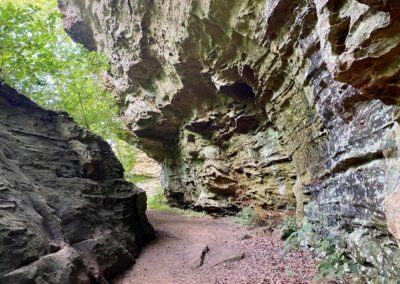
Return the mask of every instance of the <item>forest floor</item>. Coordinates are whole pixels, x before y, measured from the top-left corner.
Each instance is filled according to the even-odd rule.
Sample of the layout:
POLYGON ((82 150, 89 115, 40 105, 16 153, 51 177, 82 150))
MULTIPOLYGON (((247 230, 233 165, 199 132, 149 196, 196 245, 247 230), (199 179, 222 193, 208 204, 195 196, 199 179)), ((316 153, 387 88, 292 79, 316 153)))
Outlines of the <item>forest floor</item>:
POLYGON ((317 273, 315 261, 309 253, 299 250, 285 250, 284 245, 277 233, 258 228, 251 230, 241 227, 233 223, 233 219, 229 217, 220 218, 216 219, 208 216, 199 218, 188 217, 152 210, 148 210, 148 217, 157 232, 157 239, 144 248, 136 263, 132 268, 116 279, 113 283, 118 284, 188 284, 192 283, 219 284, 295 283, 310 283, 317 273), (196 268, 203 260, 204 262, 201 266, 196 268), (208 252, 204 254, 208 247, 208 252))

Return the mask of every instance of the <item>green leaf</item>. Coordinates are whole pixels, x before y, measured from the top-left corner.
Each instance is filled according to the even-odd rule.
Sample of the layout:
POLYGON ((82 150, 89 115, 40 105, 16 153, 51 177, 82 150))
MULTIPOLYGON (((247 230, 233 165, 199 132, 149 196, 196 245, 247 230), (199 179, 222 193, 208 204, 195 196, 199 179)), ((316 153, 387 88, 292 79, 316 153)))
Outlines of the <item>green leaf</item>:
POLYGON ((8 0, 0 0, 0 79, 28 96, 38 104, 50 109, 68 112, 77 123, 108 140, 119 147, 119 157, 127 172, 131 172, 134 161, 134 147, 120 141, 121 133, 125 133, 123 124, 118 118, 118 110, 115 99, 109 90, 104 87, 102 83, 108 69, 108 61, 104 55, 87 51, 82 45, 74 43, 63 30, 61 23, 61 16, 57 6, 57 1, 37 0, 33 1, 25 0, 12 1, 8 0))

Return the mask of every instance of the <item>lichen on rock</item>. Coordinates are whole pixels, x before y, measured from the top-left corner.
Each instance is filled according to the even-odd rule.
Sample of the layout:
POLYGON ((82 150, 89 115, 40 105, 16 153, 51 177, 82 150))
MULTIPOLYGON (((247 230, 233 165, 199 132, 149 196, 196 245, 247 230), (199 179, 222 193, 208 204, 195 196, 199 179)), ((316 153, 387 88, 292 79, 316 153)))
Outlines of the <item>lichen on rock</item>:
POLYGON ((398 139, 398 115, 400 60, 400 10, 396 1, 343 0, 305 1, 299 0, 191 1, 117 1, 58 0, 67 22, 76 19, 74 26, 78 27, 67 31, 87 45, 95 43, 96 49, 107 54, 110 59, 115 89, 120 99, 123 118, 145 152, 163 165, 162 179, 167 197, 175 205, 196 207, 211 211, 230 212, 250 203, 268 210, 278 210, 296 207, 300 218, 303 214, 312 223, 322 224, 349 238, 348 253, 365 267, 364 275, 369 278, 398 279, 399 248, 396 244, 398 221, 393 215, 398 185, 398 139), (365 257, 367 242, 374 260, 365 257), (79 26, 91 32, 79 34, 79 26))

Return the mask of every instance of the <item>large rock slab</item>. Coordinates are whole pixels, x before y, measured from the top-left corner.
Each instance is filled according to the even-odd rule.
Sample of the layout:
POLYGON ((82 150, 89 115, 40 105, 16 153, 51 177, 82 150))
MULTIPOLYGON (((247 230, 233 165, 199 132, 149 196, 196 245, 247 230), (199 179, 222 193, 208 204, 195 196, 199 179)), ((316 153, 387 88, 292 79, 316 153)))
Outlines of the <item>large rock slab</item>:
POLYGON ((123 170, 108 144, 99 137, 81 128, 67 115, 46 110, 34 104, 28 99, 7 86, 1 84, 0 92, 0 283, 6 283, 106 283, 133 263, 140 247, 153 237, 153 230, 145 215, 146 205, 146 194, 123 179, 123 170))
POLYGON ((323 227, 322 234, 333 233, 346 239, 345 247, 349 254, 360 263, 367 278, 399 279, 400 250, 396 242, 397 232, 395 204, 397 199, 394 193, 399 186, 399 128, 400 28, 399 5, 394 1, 344 0, 254 0, 122 1, 59 0, 68 32, 77 40, 108 55, 112 66, 111 79, 120 98, 123 118, 145 152, 162 163, 162 182, 170 202, 178 206, 229 213, 249 204, 269 210, 296 209, 299 223, 304 215, 312 225, 323 227))

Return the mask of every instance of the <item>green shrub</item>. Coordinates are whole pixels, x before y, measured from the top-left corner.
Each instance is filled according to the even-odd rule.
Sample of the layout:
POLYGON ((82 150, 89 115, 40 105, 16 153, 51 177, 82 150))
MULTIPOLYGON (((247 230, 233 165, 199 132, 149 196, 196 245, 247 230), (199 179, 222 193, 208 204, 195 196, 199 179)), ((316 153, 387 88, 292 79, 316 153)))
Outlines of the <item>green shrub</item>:
POLYGON ((317 234, 314 226, 309 223, 304 223, 302 227, 287 237, 286 240, 285 245, 286 249, 298 249, 301 247, 307 247, 314 246, 311 244, 315 244, 320 241, 320 235, 317 234))
POLYGON ((152 209, 163 209, 164 207, 168 207, 166 198, 164 194, 163 190, 161 187, 157 187, 154 194, 148 196, 147 203, 148 207, 152 209))
POLYGON ((319 273, 315 278, 315 280, 320 280, 328 277, 337 280, 343 280, 346 273, 358 273, 358 268, 354 261, 349 258, 345 255, 344 251, 338 248, 338 241, 335 239, 321 239, 316 247, 316 251, 322 259, 319 263, 317 268, 319 273))
POLYGON ((236 223, 243 226, 252 226, 257 223, 257 217, 255 213, 253 208, 249 206, 245 206, 247 207, 242 208, 242 210, 236 214, 234 221, 236 223))
POLYGON ((286 240, 285 245, 286 249, 297 249, 301 247, 306 247, 311 248, 319 262, 317 267, 319 272, 314 279, 317 281, 327 278, 336 280, 337 281, 342 281, 349 273, 358 273, 358 267, 354 261, 347 256, 343 248, 345 247, 344 243, 344 239, 337 234, 331 234, 324 237, 319 233, 320 229, 318 227, 306 222, 301 228, 290 235, 286 240))

